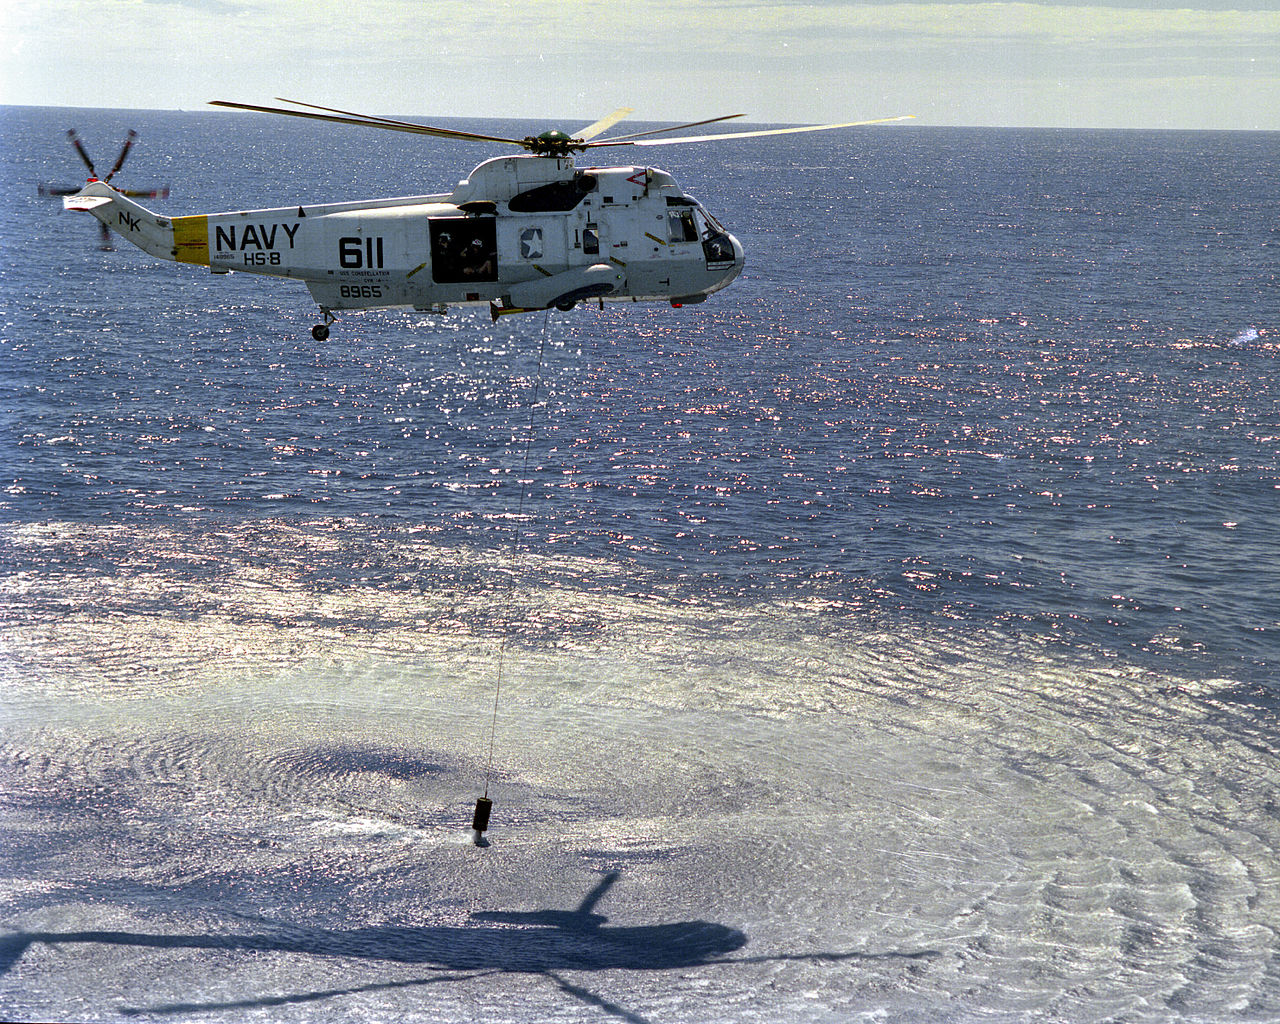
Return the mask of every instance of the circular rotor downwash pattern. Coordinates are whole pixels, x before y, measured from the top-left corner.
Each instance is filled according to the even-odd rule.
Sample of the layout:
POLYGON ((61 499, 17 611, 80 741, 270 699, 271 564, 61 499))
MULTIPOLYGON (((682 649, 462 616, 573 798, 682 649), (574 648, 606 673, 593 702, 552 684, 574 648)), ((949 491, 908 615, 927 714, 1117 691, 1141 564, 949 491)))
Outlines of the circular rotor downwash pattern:
POLYGON ((139 1018, 234 1020, 263 1007, 277 1020, 600 1020, 602 1005, 631 1020, 847 1021, 866 1013, 888 1021, 1264 1021, 1280 1016, 1280 820, 1274 799, 1280 783, 1274 696, 1228 680, 1194 682, 996 631, 855 616, 821 598, 721 603, 597 560, 531 556, 515 587, 518 662, 499 723, 492 849, 464 843, 480 765, 506 577, 485 553, 437 546, 420 530, 373 534, 355 521, 318 520, 198 530, 60 524, 6 529, 6 541, 29 568, 7 578, 6 715, 0 737, 5 922, 0 1007, 12 1019, 139 1018))

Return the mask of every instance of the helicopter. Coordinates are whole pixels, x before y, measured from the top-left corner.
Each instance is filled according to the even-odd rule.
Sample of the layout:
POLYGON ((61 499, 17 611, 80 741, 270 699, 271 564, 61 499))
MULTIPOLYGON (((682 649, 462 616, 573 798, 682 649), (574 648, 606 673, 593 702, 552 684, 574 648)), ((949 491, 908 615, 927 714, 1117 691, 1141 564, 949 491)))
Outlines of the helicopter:
MULTIPOLYGON (((120 170, 129 154, 138 134, 135 130, 129 129, 123 146, 112 168, 102 180, 109 183, 120 170)), ((38 194, 42 197, 62 198, 73 195, 79 191, 81 186, 52 185, 41 183, 37 186, 38 194)), ((132 198, 153 198, 168 199, 171 190, 166 186, 153 189, 117 189, 122 195, 132 198)), ((66 133, 71 144, 87 167, 91 176, 97 176, 94 164, 76 131, 73 127, 66 133)), ((109 227, 104 221, 100 225, 101 237, 100 248, 105 251, 111 250, 109 227)))
POLYGON ((303 280, 323 317, 311 332, 315 341, 327 340, 336 311, 399 308, 443 315, 454 305, 488 305, 492 318, 553 308, 566 311, 583 302, 668 302, 674 307, 697 303, 729 285, 744 269, 743 247, 701 203, 684 193, 670 172, 647 166, 577 167, 573 156, 603 147, 646 147, 822 131, 906 120, 908 116, 845 123, 678 136, 669 134, 743 117, 735 114, 625 135, 601 137, 634 110, 624 107, 570 135, 557 129, 519 139, 461 131, 277 98, 297 109, 216 100, 210 105, 455 140, 479 141, 524 149, 524 153, 486 159, 450 193, 175 217, 157 215, 95 176, 63 205, 69 210, 86 211, 156 258, 207 267, 215 275, 237 271, 303 280))

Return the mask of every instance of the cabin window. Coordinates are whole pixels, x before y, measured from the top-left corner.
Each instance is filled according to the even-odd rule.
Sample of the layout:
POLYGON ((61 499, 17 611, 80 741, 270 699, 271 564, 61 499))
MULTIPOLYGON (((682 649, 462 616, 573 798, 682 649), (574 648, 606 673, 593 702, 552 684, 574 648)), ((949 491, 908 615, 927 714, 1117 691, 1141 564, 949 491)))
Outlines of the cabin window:
POLYGON ((496 281, 498 276, 497 265, 496 220, 491 218, 435 218, 430 220, 430 232, 433 279, 439 283, 460 283, 480 281, 496 281))
POLYGON ((585 255, 598 255, 600 250, 600 242, 599 238, 598 225, 589 222, 586 226, 583 232, 583 250, 585 255))

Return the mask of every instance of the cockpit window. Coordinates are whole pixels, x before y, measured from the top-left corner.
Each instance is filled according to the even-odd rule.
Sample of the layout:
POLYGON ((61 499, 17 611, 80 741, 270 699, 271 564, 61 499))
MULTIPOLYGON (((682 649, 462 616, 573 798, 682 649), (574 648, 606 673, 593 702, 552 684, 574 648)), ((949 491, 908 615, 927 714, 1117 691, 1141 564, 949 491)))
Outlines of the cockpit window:
POLYGON ((735 258, 733 240, 721 223, 700 205, 696 208, 698 217, 703 226, 701 237, 708 268, 713 269, 730 266, 735 258))
POLYGON ((727 230, 723 226, 712 214, 703 207, 699 206, 698 210, 705 219, 708 225, 708 233, 713 234, 727 234, 727 230))
POLYGON ((668 209, 668 229, 669 241, 674 244, 686 242, 696 242, 699 238, 699 233, 692 209, 668 209))
POLYGON ((688 196, 668 196, 667 200, 669 241, 673 244, 701 241, 708 269, 719 269, 731 266, 736 258, 733 240, 721 223, 694 199, 688 196))

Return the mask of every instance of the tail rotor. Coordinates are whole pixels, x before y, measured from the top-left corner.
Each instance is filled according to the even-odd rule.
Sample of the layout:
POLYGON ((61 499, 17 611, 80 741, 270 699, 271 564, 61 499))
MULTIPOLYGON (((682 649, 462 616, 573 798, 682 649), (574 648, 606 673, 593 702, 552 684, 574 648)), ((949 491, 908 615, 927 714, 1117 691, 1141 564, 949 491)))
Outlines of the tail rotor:
MULTIPOLYGON (((99 178, 95 165, 76 130, 72 128, 67 131, 68 140, 88 170, 90 182, 100 180, 109 184, 124 165, 139 134, 135 130, 129 129, 126 138, 114 163, 105 176, 99 178)), ((129 196, 155 197, 166 198, 169 191, 166 187, 159 189, 135 190, 122 189, 118 190, 129 196)), ((79 189, 41 185, 38 192, 42 195, 64 196, 76 193, 79 189)), ((110 232, 105 224, 100 224, 100 248, 105 251, 111 250, 110 232)))

